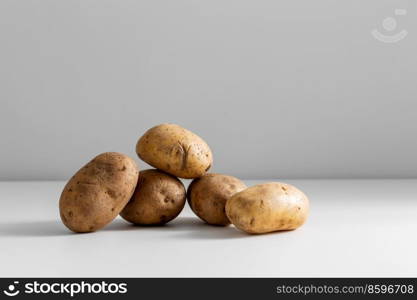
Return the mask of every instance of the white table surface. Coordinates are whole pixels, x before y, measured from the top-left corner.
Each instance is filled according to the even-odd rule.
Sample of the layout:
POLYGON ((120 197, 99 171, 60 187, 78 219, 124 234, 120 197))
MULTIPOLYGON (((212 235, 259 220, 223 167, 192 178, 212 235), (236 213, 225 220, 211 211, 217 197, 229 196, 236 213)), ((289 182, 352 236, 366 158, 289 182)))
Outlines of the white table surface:
MULTIPOLYGON (((7 277, 169 277, 328 277, 375 277, 417 276, 417 180, 281 180, 298 186, 309 196, 311 203, 311 213, 306 225, 295 231, 254 236, 238 231, 232 226, 222 228, 206 225, 194 216, 187 206, 180 216, 169 225, 149 228, 132 226, 119 218, 103 230, 92 234, 74 234, 68 231, 60 221, 58 210, 58 199, 65 182, 0 182, 0 277, 7 277)), ((259 182, 247 181, 248 186, 259 182)))

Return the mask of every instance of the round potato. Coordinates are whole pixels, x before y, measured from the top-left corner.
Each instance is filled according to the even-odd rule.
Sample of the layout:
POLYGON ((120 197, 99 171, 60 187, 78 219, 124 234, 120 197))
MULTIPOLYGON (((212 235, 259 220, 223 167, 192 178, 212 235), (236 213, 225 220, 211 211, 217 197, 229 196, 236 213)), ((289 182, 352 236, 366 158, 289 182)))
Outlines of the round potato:
POLYGON ((146 170, 140 172, 137 186, 131 199, 122 211, 120 215, 126 220, 137 225, 162 225, 176 218, 182 210, 185 204, 186 198, 186 192, 183 184, 179 179, 171 175, 158 170, 146 170))
POLYGON ((107 152, 97 156, 78 171, 69 181, 66 185, 61 195, 59 202, 60 215, 63 222, 69 229, 75 232, 93 232, 105 226, 118 216, 131 197, 135 189, 137 183, 139 171, 135 161, 131 158, 123 154, 114 152, 107 152))
POLYGON ((256 234, 284 230, 292 230, 298 228, 306 221, 309 210, 309 201, 305 194, 295 187, 288 184, 275 182, 253 186, 234 195, 227 201, 226 208, 226 213, 231 222, 238 228, 248 233, 252 233, 256 234))
POLYGON ((238 179, 232 176, 217 174, 207 174, 202 177, 193 180, 188 189, 187 195, 188 203, 195 214, 204 221, 212 225, 221 225, 223 226, 231 224, 225 212, 225 206, 228 199, 238 192, 246 189, 246 185, 238 179))
POLYGON ((206 173, 211 167, 213 162, 212 153, 206 142, 198 136, 190 131, 174 124, 161 124, 150 129, 138 140, 136 147, 136 152, 141 159, 152 166, 156 168, 178 177, 189 179, 200 177, 206 173))

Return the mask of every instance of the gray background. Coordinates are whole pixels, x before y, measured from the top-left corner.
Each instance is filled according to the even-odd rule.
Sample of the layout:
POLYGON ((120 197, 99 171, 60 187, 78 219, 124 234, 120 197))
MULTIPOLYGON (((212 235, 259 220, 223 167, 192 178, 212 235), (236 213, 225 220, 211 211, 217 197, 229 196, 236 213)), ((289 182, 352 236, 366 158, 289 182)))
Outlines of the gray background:
POLYGON ((174 122, 192 130, 207 140, 213 150, 215 160, 214 171, 228 173, 245 178, 316 178, 417 177, 417 80, 417 47, 416 36, 417 12, 414 1, 351 0, 347 1, 312 0, 219 0, 203 1, 181 0, 111 1, 1 0, 0 5, 0 180, 65 179, 96 154, 106 151, 120 151, 135 157, 134 146, 139 136, 148 128, 162 122, 174 122), (407 29, 410 36, 396 44, 385 44, 375 40, 369 32, 376 27, 382 31, 381 21, 388 16, 392 16, 395 8, 408 8, 408 16, 398 17, 399 30, 407 29))

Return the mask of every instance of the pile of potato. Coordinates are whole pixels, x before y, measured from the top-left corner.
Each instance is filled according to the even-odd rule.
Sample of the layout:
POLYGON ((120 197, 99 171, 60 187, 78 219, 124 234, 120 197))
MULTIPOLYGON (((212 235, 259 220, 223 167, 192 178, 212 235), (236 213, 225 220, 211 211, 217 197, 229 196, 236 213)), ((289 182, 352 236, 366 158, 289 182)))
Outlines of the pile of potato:
POLYGON ((157 169, 140 171, 133 159, 121 153, 109 152, 98 155, 79 170, 68 182, 64 188, 59 201, 60 215, 63 222, 73 232, 93 232, 104 227, 119 215, 126 220, 136 225, 162 225, 176 218, 182 210, 187 199, 192 211, 207 224, 223 226, 231 224, 248 233, 256 234, 282 230, 296 229, 305 222, 309 209, 309 201, 303 192, 291 185, 277 182, 261 184, 247 188, 243 182, 233 176, 211 173, 207 173, 213 163, 213 155, 207 143, 194 133, 175 124, 162 124, 148 130, 137 142, 136 151, 140 159, 157 169), (193 179, 187 191, 178 177, 186 179, 193 179))

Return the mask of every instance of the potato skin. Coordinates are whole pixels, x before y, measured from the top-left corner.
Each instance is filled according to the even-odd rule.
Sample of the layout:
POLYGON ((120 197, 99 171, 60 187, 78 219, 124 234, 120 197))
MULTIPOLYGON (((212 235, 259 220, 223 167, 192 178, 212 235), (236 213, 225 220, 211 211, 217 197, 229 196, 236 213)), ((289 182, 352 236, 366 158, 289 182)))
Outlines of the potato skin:
POLYGON ((102 228, 113 220, 120 212, 128 202, 136 187, 139 172, 138 167, 133 159, 123 154, 115 152, 106 152, 97 156, 79 170, 68 182, 62 192, 59 202, 60 215, 63 223, 72 231, 81 233, 86 232, 92 232, 102 228))
POLYGON ((186 194, 185 187, 179 179, 171 175, 159 170, 150 169, 140 172, 137 186, 131 199, 120 214, 124 219, 134 224, 141 225, 162 225, 176 218, 182 210, 185 204, 186 198, 186 194))
POLYGON ((294 186, 284 183, 274 182, 254 186, 234 195, 226 204, 226 213, 231 222, 238 228, 248 233, 258 234, 283 230, 292 230, 298 228, 306 221, 309 211, 309 201, 305 194, 294 186))
POLYGON ((247 188, 245 184, 236 177, 220 174, 210 173, 212 174, 207 174, 200 178, 194 179, 188 188, 187 195, 188 203, 195 214, 204 221, 209 224, 214 225, 225 226, 231 224, 226 214, 225 209, 226 202, 235 194, 247 188))
POLYGON ((172 124, 161 124, 150 129, 138 140, 136 147, 136 152, 141 159, 154 167, 177 177, 189 179, 200 177, 206 173, 212 165, 213 161, 211 150, 206 142, 198 136, 190 131, 178 125, 172 124))

